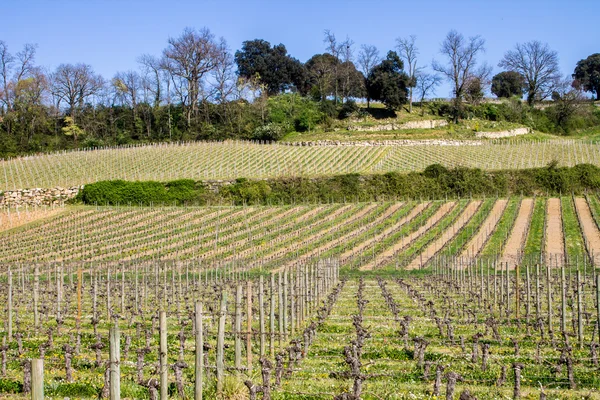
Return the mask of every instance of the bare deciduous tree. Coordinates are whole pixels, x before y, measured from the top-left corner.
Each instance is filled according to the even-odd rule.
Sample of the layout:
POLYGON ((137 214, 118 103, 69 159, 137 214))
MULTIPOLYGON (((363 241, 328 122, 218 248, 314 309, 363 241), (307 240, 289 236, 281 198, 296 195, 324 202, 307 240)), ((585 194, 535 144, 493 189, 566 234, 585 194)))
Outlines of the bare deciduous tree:
POLYGON ((401 58, 404 59, 410 81, 408 86, 409 92, 409 113, 412 113, 413 91, 416 86, 416 82, 417 76, 421 68, 417 68, 417 58, 419 54, 419 51, 416 45, 416 35, 411 35, 407 38, 396 38, 397 45, 396 47, 401 58))
POLYGON ((146 75, 142 78, 142 82, 144 90, 152 93, 154 98, 153 104, 156 109, 160 105, 161 97, 161 60, 154 56, 145 54, 138 58, 138 63, 142 64, 143 70, 146 75))
POLYGON ((433 60, 432 67, 435 71, 440 73, 453 85, 454 105, 453 118, 455 123, 457 123, 461 112, 464 93, 467 83, 475 76, 482 75, 486 71, 477 70, 477 59, 480 54, 485 51, 485 40, 478 36, 471 37, 467 39, 461 34, 452 29, 447 35, 441 46, 440 53, 444 55, 447 59, 447 64, 442 64, 433 60))
POLYGON ((436 74, 427 73, 420 71, 416 77, 416 84, 415 88, 418 95, 420 99, 421 109, 421 115, 425 114, 423 104, 426 97, 435 93, 435 89, 440 85, 442 81, 442 77, 436 74))
POLYGON ((527 93, 527 101, 529 105, 533 105, 535 101, 540 101, 551 96, 554 87, 561 78, 558 61, 558 56, 557 52, 550 49, 548 45, 538 40, 516 45, 514 50, 507 51, 498 66, 509 70, 518 72, 525 78, 525 86, 527 93))
POLYGON ((90 65, 79 63, 81 64, 61 64, 51 76, 51 89, 53 93, 58 100, 58 106, 62 100, 69 106, 71 115, 75 122, 76 109, 81 108, 90 97, 99 93, 104 87, 104 81, 102 76, 95 74, 90 65))
POLYGON ((185 93, 181 93, 182 100, 187 109, 187 117, 188 125, 190 124, 192 115, 196 116, 198 111, 198 101, 204 76, 215 68, 217 62, 218 50, 218 46, 213 35, 208 28, 203 28, 198 31, 187 27, 179 38, 170 38, 168 47, 162 52, 166 61, 165 66, 172 75, 186 82, 185 93))
POLYGON ((2 96, 0 96, 5 106, 9 109, 10 107, 10 101, 9 90, 8 86, 10 78, 10 72, 12 68, 12 64, 14 63, 14 56, 8 52, 8 47, 4 41, 0 41, 0 75, 2 78, 2 96))
MULTIPOLYGON (((365 45, 363 44, 360 51, 358 55, 358 63, 366 80, 375 66, 379 64, 382 60, 379 54, 377 47, 373 45, 365 45)), ((366 90, 367 100, 367 107, 370 108, 370 98, 366 90)))
POLYGON ((31 44, 25 44, 22 51, 18 52, 15 57, 8 51, 8 47, 4 41, 0 41, 0 76, 2 79, 2 86, 0 89, 0 99, 8 111, 12 108, 14 93, 19 82, 24 79, 29 77, 33 74, 35 66, 34 64, 37 45, 31 44))

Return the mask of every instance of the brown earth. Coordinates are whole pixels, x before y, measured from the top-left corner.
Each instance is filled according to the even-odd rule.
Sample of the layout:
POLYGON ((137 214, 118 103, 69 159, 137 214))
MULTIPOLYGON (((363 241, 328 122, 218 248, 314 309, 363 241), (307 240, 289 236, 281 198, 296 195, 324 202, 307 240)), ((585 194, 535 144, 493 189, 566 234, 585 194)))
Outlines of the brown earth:
POLYGON ((597 262, 600 261, 600 231, 593 217, 588 204, 585 198, 575 198, 575 207, 576 207, 585 240, 585 244, 589 253, 593 258, 594 264, 597 265, 597 262))
POLYGON ((429 259, 439 252, 444 246, 454 238, 461 228, 467 224, 479 208, 482 202, 481 200, 469 202, 468 205, 451 227, 448 227, 437 240, 432 243, 422 252, 410 262, 406 269, 416 269, 427 263, 429 259))
POLYGON ((551 265, 562 265, 565 257, 565 252, 563 235, 560 198, 552 198, 547 201, 546 220, 546 237, 544 250, 546 259, 550 261, 551 265))
POLYGON ((520 206, 517 217, 514 224, 509 237, 507 241, 500 261, 503 263, 508 263, 509 269, 514 269, 522 256, 522 252, 529 227, 531 214, 533 209, 534 203, 533 199, 523 199, 520 206))

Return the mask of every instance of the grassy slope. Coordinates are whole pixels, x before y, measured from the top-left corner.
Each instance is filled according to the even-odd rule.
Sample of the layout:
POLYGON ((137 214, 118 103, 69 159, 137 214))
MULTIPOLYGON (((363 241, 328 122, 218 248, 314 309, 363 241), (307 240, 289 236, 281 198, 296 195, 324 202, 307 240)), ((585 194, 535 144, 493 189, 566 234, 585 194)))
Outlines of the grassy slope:
POLYGON ((585 254, 585 248, 581 231, 574 206, 571 197, 562 197, 561 200, 563 220, 565 236, 566 251, 569 260, 574 261, 578 258, 581 259, 585 254))
POLYGON ((506 239, 510 233, 517 213, 519 208, 520 198, 516 197, 511 199, 498 223, 497 229, 495 230, 485 246, 481 254, 487 256, 495 256, 500 254, 504 245, 506 239))
POLYGON ((525 254, 530 255, 539 255, 542 250, 542 244, 544 229, 546 210, 546 199, 542 198, 537 198, 535 202, 532 218, 525 246, 525 254))

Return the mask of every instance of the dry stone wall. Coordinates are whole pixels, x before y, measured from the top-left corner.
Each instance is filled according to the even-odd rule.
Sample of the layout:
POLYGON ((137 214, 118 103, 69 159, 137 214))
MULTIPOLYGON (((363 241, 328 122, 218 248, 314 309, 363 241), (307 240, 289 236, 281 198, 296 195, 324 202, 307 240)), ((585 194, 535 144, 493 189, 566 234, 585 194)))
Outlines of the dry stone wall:
POLYGON ((0 207, 38 206, 43 205, 59 205, 63 204, 68 200, 75 198, 82 187, 60 188, 61 187, 47 189, 43 188, 22 189, 18 190, 0 192, 0 207))
POLYGON ((432 129, 440 127, 447 126, 448 122, 445 120, 423 120, 421 121, 411 121, 404 123, 399 124, 395 123, 382 124, 378 125, 370 126, 352 125, 348 127, 348 130, 353 131, 375 132, 380 131, 407 130, 405 129, 432 129))

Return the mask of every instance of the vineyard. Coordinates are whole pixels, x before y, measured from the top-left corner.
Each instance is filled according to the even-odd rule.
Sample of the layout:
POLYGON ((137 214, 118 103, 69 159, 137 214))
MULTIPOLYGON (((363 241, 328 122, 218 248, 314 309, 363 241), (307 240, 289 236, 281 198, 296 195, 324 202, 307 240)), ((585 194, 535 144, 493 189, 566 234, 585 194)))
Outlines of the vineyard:
POLYGON ((554 266, 577 263, 596 264, 600 261, 600 199, 591 194, 586 197, 485 199, 414 202, 386 202, 308 205, 264 206, 163 207, 75 207, 13 211, 0 213, 0 221, 9 228, 21 221, 29 221, 41 216, 46 218, 36 223, 0 233, 0 262, 5 264, 22 263, 74 262, 111 263, 159 260, 163 261, 200 262, 209 265, 239 265, 245 270, 278 270, 316 259, 337 258, 346 269, 395 271, 401 269, 420 269, 450 261, 465 264, 482 259, 508 266, 510 270, 523 263, 533 265, 540 262, 554 266), (38 244, 43 238, 44 246, 38 244))
POLYGON ((600 250, 600 197, 591 193, 583 197, 451 199, 447 200, 275 206, 152 207, 64 207, 3 210, 0 214, 0 302, 4 305, 1 354, 0 396, 39 398, 40 390, 49 398, 110 398, 339 399, 422 399, 439 397, 469 399, 526 398, 570 399, 598 398, 598 374, 598 265, 600 250))
POLYGON ((178 144, 168 144, 68 152, 31 156, 0 161, 0 190, 11 190, 29 188, 71 187, 94 182, 113 179, 166 181, 183 178, 199 180, 220 180, 244 177, 259 178, 270 178, 286 176, 317 176, 348 173, 379 173, 391 171, 419 171, 434 163, 439 163, 448 167, 458 166, 475 167, 488 170, 542 167, 554 160, 565 167, 586 162, 600 167, 600 146, 582 141, 555 140, 538 142, 532 141, 496 141, 449 142, 446 146, 414 143, 405 145, 295 146, 280 144, 261 144, 245 142, 202 142, 178 144))

